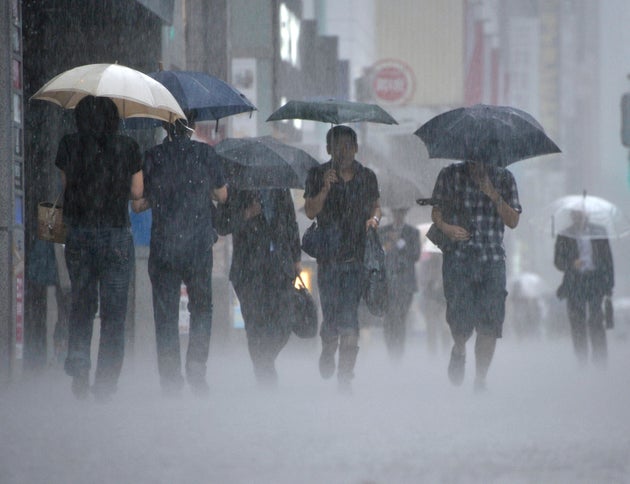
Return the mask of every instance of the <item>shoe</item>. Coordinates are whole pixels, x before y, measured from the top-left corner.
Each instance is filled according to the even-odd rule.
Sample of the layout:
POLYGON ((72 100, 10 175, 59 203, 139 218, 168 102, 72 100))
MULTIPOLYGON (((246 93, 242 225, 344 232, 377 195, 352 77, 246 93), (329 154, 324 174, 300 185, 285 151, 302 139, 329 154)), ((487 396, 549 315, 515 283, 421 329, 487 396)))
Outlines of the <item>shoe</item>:
POLYGON ((177 397, 181 395, 184 385, 184 381, 180 374, 178 376, 171 378, 161 378, 160 381, 162 393, 165 397, 177 397))
POLYGON ((83 400, 87 397, 89 389, 89 369, 85 368, 76 371, 73 377, 72 382, 72 391, 75 397, 80 400, 83 400))
POLYGON ((455 352, 455 347, 453 347, 448 368, 448 375, 450 380, 453 385, 457 386, 461 385, 464 379, 465 373, 465 360, 466 358, 465 353, 460 354, 455 352))

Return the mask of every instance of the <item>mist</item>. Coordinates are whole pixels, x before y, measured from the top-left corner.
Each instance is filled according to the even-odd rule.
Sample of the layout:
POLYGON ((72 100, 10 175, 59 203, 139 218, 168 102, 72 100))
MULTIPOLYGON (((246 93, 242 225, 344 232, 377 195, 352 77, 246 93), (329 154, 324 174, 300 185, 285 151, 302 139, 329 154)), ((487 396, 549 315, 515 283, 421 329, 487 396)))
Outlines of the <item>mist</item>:
POLYGON ((411 333, 403 359, 396 364, 388 359, 379 328, 363 329, 353 395, 338 395, 335 381, 322 381, 317 372, 318 343, 293 337, 277 361, 280 382, 276 391, 257 387, 244 345, 229 350, 212 346, 207 379, 212 390, 206 399, 187 393, 176 399, 161 396, 153 356, 127 358, 116 396, 109 404, 75 400, 70 391, 70 382, 60 368, 50 367, 39 377, 14 386, 0 396, 1 433, 0 462, 3 483, 90 482, 171 483, 175 482, 292 483, 541 482, 567 483, 626 482, 630 471, 627 457, 630 453, 630 394, 627 371, 630 360, 624 339, 610 337, 608 370, 578 369, 568 336, 521 342, 511 334, 499 341, 485 394, 473 393, 473 349, 469 342, 466 378, 462 387, 452 387, 446 375, 448 350, 429 353, 421 329, 411 333))

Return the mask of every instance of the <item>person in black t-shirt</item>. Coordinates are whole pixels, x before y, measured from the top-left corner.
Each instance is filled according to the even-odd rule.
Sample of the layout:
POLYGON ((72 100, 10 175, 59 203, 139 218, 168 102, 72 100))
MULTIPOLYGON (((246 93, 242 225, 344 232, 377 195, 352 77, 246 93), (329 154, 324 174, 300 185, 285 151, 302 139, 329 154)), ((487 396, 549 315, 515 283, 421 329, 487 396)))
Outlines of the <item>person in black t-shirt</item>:
POLYGON ((65 256, 71 283, 72 302, 68 330, 68 351, 64 366, 67 374, 73 377, 72 389, 77 398, 85 398, 89 388, 90 356, 93 322, 98 309, 100 317, 100 339, 97 365, 92 391, 98 399, 107 399, 115 392, 123 361, 124 349, 124 334, 128 293, 134 254, 128 209, 128 200, 142 197, 143 185, 140 150, 137 143, 129 137, 116 134, 119 118, 116 106, 110 98, 87 96, 76 105, 75 113, 78 132, 64 136, 59 145, 55 164, 61 171, 64 190, 63 216, 67 229, 65 256))
POLYGON ((323 378, 330 378, 335 370, 335 355, 339 347, 339 356, 337 376, 340 390, 349 391, 358 351, 359 327, 357 312, 361 296, 363 260, 367 229, 378 228, 381 216, 377 178, 373 172, 354 159, 358 149, 356 132, 348 126, 336 126, 327 131, 327 152, 332 156, 330 161, 309 171, 305 186, 305 213, 311 219, 317 218, 318 224, 323 227, 334 227, 340 234, 340 248, 336 256, 329 260, 318 260, 318 282, 323 318, 320 334, 322 342, 322 351, 319 362, 320 372, 323 378))
MULTIPOLYGON (((168 135, 162 143, 148 150, 145 155, 144 168, 145 197, 131 205, 136 212, 152 207, 152 220, 149 265, 148 269, 152 287, 159 376, 163 391, 168 394, 179 393, 183 385, 181 366, 179 330, 179 306, 182 281, 186 286, 189 298, 190 330, 185 369, 187 380, 193 392, 203 394, 207 392, 206 363, 208 358, 212 320, 212 248, 216 238, 213 220, 213 199, 223 203, 227 197, 227 189, 217 155, 210 145, 190 139, 191 130, 184 121, 179 120, 174 124, 163 124, 168 135)), ((188 119, 192 122, 195 113, 187 113, 188 119)))

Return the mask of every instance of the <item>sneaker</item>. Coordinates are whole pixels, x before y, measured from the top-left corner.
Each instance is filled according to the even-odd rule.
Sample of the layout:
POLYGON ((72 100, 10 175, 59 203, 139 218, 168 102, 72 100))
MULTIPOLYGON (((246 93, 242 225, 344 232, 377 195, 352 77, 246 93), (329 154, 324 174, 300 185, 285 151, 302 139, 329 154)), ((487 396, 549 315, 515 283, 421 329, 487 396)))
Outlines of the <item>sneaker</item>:
POLYGON ((75 397, 80 400, 83 400, 87 397, 89 389, 89 369, 86 368, 77 370, 74 375, 72 381, 72 391, 75 397))
POLYGON ((460 354, 455 352, 455 347, 453 347, 448 368, 448 375, 450 380, 452 384, 457 386, 461 385, 464 379, 465 371, 465 360, 466 358, 465 353, 460 354))

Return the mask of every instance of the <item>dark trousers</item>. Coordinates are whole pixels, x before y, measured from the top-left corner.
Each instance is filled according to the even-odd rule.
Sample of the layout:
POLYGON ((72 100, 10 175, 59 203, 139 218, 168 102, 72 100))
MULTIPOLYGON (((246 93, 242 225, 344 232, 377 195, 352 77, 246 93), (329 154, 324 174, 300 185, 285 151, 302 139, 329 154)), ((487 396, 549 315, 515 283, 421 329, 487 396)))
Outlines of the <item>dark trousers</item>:
POLYGON ((65 248, 66 263, 71 283, 72 300, 68 330, 68 352, 65 364, 65 371, 72 376, 77 376, 79 371, 91 368, 90 351, 95 314, 99 311, 101 324, 97 366, 94 383, 95 387, 106 392, 115 390, 122 366, 124 353, 124 335, 129 285, 134 254, 132 237, 128 228, 104 228, 98 229, 69 227, 65 248))
POLYGON ((358 315, 358 308, 361 296, 362 282, 362 265, 359 261, 342 262, 318 263, 318 286, 323 318, 320 334, 323 340, 335 339, 342 334, 358 333, 359 328, 358 315))
POLYGON ((581 363, 586 363, 588 356, 588 339, 590 338, 592 358, 595 363, 604 363, 607 358, 607 348, 606 331, 603 323, 604 319, 602 308, 603 295, 586 289, 592 287, 589 281, 585 280, 583 290, 579 289, 569 296, 567 300, 568 315, 571 327, 572 341, 576 355, 581 363))
POLYGON ((386 345, 390 356, 401 356, 404 351, 406 334, 406 322, 408 313, 414 293, 398 288, 395 290, 390 290, 390 300, 387 313, 384 318, 384 336, 386 345))
POLYGON ((273 281, 269 279, 253 278, 245 282, 238 283, 234 286, 241 308, 247 336, 248 349, 256 377, 260 382, 274 382, 277 377, 275 366, 275 361, 279 353, 288 341, 291 333, 291 326, 287 310, 290 306, 290 281, 273 281))
POLYGON ((189 340, 186 357, 186 375, 190 381, 205 380, 207 359, 209 354, 212 320, 212 270, 213 262, 211 246, 209 250, 182 254, 178 257, 161 258, 155 254, 152 248, 149 260, 149 274, 152 285, 153 303, 159 375, 163 384, 171 383, 182 379, 179 328, 179 310, 182 281, 186 286, 189 300, 188 305, 190 316, 189 340))

